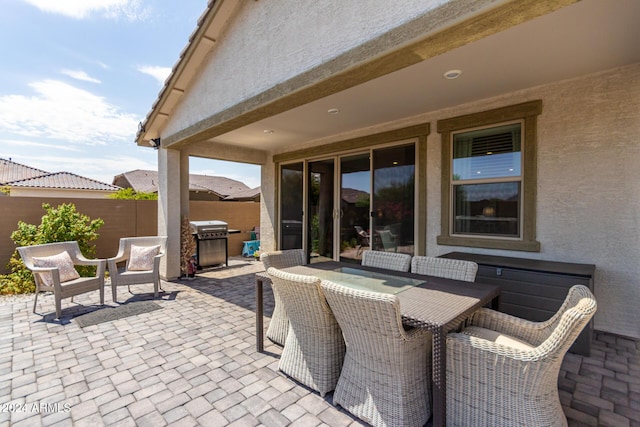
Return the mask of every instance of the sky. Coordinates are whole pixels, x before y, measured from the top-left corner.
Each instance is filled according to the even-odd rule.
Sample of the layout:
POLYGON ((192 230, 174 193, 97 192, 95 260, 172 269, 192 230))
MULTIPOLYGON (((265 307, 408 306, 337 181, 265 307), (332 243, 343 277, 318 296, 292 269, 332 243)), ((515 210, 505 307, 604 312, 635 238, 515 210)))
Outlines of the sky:
MULTIPOLYGON (((69 172, 111 184, 115 175, 136 169, 157 170, 157 151, 151 148, 139 147, 134 142, 139 122, 143 121, 157 97, 166 78, 177 61, 207 4, 205 0, 0 0, 0 157, 50 172, 69 172)), ((189 173, 222 176, 238 180, 253 188, 260 185, 260 166, 191 158, 189 173)))

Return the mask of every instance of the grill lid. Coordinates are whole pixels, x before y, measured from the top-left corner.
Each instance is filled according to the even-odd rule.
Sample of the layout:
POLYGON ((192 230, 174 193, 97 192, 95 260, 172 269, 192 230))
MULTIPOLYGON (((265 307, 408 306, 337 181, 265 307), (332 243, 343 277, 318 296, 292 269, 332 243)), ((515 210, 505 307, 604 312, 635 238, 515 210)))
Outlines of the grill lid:
POLYGON ((207 221, 190 221, 190 225, 192 234, 196 234, 199 239, 203 239, 219 237, 226 237, 228 232, 228 226, 227 222, 219 220, 209 220, 207 221))
POLYGON ((190 224, 193 228, 208 227, 228 228, 228 223, 224 221, 218 220, 206 220, 204 221, 190 221, 190 224))

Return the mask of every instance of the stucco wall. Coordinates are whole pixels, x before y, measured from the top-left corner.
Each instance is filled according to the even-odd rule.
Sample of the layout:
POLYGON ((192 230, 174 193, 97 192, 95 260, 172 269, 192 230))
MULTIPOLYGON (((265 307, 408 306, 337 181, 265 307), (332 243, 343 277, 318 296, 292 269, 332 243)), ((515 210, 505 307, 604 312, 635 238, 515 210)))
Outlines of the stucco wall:
POLYGON ((539 149, 538 236, 543 248, 542 256, 546 258, 562 257, 568 260, 597 264, 596 293, 600 309, 595 321, 596 328, 640 338, 640 319, 636 315, 640 301, 640 265, 637 261, 640 247, 640 65, 600 75, 547 87, 540 91, 540 96, 544 101, 543 114, 540 119, 539 149))
POLYGON ((456 249, 468 252, 596 264, 595 292, 599 308, 595 318, 595 328, 640 339, 640 319, 636 315, 640 300, 640 264, 637 260, 640 253, 640 113, 640 63, 631 66, 505 95, 501 97, 423 116, 413 120, 431 122, 434 130, 436 120, 536 99, 543 100, 543 109, 538 121, 538 163, 537 238, 541 245, 541 253, 497 251, 436 245, 436 238, 440 231, 440 134, 434 133, 428 138, 428 203, 427 254, 436 256, 456 249))
MULTIPOLYGON (((207 117, 231 107, 242 101, 303 73, 393 29, 441 7, 439 18, 431 21, 432 26, 449 25, 446 19, 453 19, 460 14, 469 15, 489 5, 503 2, 492 0, 455 1, 439 0, 394 0, 383 2, 375 0, 346 1, 340 0, 327 0, 320 2, 315 0, 275 1, 242 1, 221 37, 223 41, 215 46, 199 76, 185 94, 180 104, 172 114, 163 132, 164 136, 171 135, 207 117), (312 26, 315 31, 307 31, 312 26)), ((408 38, 419 35, 424 36, 429 29, 426 25, 420 25, 403 35, 408 38)), ((392 40, 388 43, 402 44, 408 40, 392 40)), ((368 52, 369 57, 380 52, 368 52)))

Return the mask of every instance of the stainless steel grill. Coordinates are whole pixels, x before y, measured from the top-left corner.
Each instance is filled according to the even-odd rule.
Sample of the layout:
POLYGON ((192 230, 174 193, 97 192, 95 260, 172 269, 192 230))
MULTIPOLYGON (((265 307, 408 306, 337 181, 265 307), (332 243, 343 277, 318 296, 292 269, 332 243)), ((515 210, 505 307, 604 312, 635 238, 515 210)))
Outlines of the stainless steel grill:
POLYGON ((227 223, 219 220, 211 220, 207 221, 190 221, 191 231, 195 238, 197 243, 197 262, 199 268, 216 265, 224 264, 228 266, 228 238, 229 232, 227 223))
POLYGON ((228 237, 228 225, 226 222, 218 220, 210 220, 208 221, 191 221, 190 224, 192 233, 197 235, 198 239, 203 240, 219 238, 224 238, 228 237))

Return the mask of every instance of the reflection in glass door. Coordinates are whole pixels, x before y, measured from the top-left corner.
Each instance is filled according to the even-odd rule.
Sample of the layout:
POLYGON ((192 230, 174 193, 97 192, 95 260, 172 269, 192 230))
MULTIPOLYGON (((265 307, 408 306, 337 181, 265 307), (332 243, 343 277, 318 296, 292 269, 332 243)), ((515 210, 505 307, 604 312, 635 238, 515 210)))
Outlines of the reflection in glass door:
POLYGON ((373 191, 371 244, 374 250, 398 252, 414 254, 415 159, 415 158, 415 144, 402 146, 373 150, 373 191))
POLYGON ((302 248, 302 230, 303 208, 304 195, 303 190, 303 163, 288 164, 281 167, 280 184, 281 189, 280 194, 280 249, 284 250, 289 249, 298 249, 302 248))
POLYGON ((370 248, 370 195, 371 181, 369 152, 360 154, 347 156, 340 158, 340 211, 341 215, 340 224, 340 261, 361 263, 362 251, 370 248))
POLYGON ((307 245, 310 263, 333 260, 334 256, 334 178, 335 168, 333 159, 309 162, 308 167, 309 174, 308 185, 308 213, 307 218, 308 222, 307 245))

